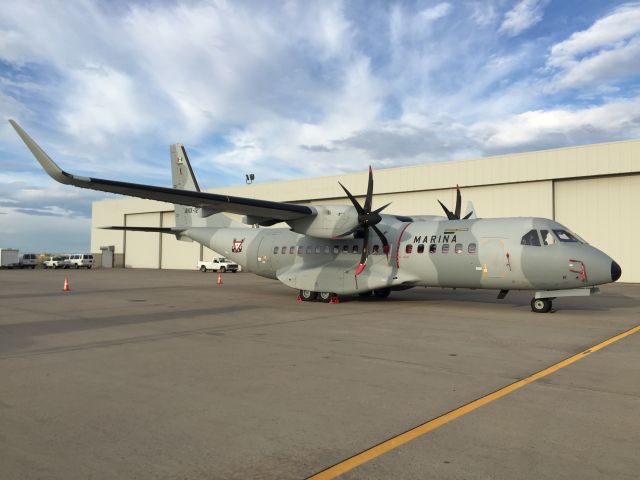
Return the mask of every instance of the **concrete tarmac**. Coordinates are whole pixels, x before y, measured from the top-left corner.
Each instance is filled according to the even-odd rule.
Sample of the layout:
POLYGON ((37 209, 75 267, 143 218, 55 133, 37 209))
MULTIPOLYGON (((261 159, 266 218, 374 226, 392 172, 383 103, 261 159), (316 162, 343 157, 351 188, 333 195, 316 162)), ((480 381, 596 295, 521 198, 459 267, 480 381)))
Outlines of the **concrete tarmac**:
MULTIPOLYGON (((296 293, 279 283, 243 273, 223 275, 224 285, 215 286, 216 274, 184 271, 131 270, 31 271, 0 271, 0 479, 299 479, 307 477, 402 432, 485 395, 640 324, 640 285, 605 285, 598 297, 556 299, 553 314, 530 313, 530 293, 512 292, 502 301, 494 291, 419 289, 393 293, 387 300, 349 298, 336 305, 296 302, 296 293), (69 275, 72 292, 61 292, 65 275, 69 275)), ((351 479, 603 479, 638 479, 640 462, 640 333, 636 333, 360 466, 340 477, 351 479)))

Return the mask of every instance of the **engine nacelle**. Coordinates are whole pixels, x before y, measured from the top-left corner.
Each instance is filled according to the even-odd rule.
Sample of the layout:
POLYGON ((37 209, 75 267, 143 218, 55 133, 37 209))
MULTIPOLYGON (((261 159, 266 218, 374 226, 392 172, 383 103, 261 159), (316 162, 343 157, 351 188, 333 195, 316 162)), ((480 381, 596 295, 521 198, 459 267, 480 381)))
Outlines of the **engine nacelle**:
POLYGON ((358 216, 357 212, 353 206, 341 205, 329 205, 325 206, 315 205, 313 206, 317 213, 313 216, 287 221, 293 231, 298 233, 320 238, 334 238, 355 228, 358 224, 358 216))

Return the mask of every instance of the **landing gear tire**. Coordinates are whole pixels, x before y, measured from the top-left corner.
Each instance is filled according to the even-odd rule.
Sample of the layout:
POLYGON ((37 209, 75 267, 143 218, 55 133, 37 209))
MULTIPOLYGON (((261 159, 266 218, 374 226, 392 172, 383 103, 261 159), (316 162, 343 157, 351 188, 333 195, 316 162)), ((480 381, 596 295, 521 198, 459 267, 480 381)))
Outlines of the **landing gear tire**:
POLYGON ((552 303, 551 299, 545 298, 534 298, 531 302, 531 308, 533 312, 538 313, 546 313, 550 311, 552 307, 552 303))
POLYGON ((389 288, 384 288, 382 289, 374 290, 373 293, 377 298, 386 298, 390 295, 391 291, 389 288))
POLYGON ((328 303, 330 302, 333 295, 332 292, 320 292, 318 295, 320 301, 324 303, 328 303))
POLYGON ((221 273, 225 273, 226 271, 226 267, 222 266, 221 268, 220 266, 219 272, 221 273))
POLYGON ((204 273, 208 270, 206 268, 203 264, 200 268, 200 271, 204 273))
POLYGON ((316 292, 311 291, 307 290, 300 290, 300 296, 303 302, 304 301, 314 301, 317 297, 318 293, 316 292))

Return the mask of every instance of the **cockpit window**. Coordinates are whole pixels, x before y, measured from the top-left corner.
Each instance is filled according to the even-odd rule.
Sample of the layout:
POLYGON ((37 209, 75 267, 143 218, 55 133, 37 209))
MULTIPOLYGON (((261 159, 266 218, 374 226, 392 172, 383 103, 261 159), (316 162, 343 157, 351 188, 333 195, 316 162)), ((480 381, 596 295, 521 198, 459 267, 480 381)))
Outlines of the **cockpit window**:
POLYGON ((544 229, 540 231, 542 239, 544 245, 551 245, 555 244, 555 238, 551 232, 551 231, 544 229))
POLYGON ((553 231, 561 242, 579 242, 578 238, 577 238, 571 233, 565 230, 561 229, 554 229, 553 231))
POLYGON ((533 229, 528 232, 522 237, 521 242, 522 245, 539 246, 541 245, 537 230, 533 229))

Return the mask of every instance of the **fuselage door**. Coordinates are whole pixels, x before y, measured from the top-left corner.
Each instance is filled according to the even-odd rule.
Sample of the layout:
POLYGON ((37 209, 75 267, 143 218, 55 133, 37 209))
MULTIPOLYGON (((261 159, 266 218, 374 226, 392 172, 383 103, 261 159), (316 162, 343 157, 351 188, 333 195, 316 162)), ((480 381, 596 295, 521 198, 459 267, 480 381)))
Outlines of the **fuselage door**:
POLYGON ((260 235, 262 237, 258 246, 257 253, 256 274, 275 278, 276 265, 274 263, 274 255, 273 250, 276 243, 276 234, 266 231, 260 235))
POLYGON ((480 247, 478 250, 480 260, 482 264, 483 278, 505 278, 510 272, 510 259, 505 248, 505 239, 496 237, 480 238, 480 247))

